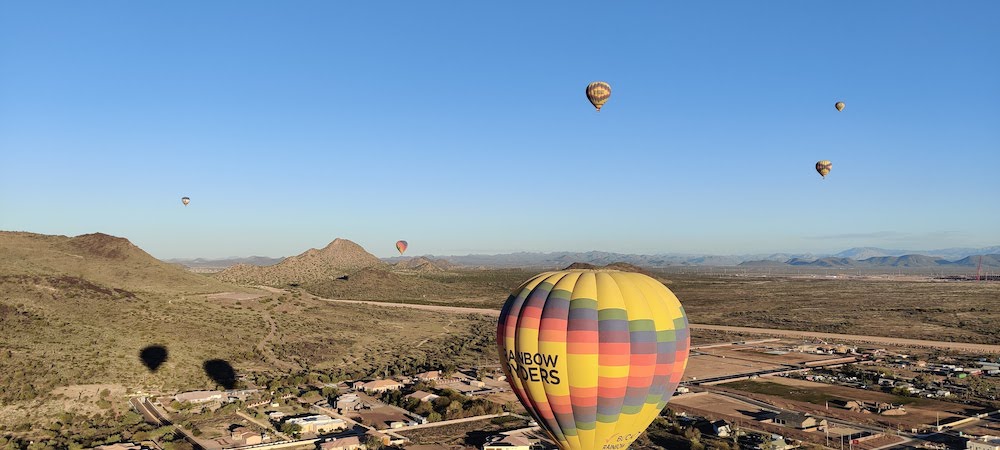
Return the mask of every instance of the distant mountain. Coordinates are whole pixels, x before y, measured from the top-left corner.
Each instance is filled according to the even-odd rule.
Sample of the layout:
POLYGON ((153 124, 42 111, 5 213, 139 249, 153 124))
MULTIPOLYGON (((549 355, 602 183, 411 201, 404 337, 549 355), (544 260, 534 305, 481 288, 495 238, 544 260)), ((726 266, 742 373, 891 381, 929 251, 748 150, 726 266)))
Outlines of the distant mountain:
POLYGON ((321 280, 332 280, 368 268, 388 268, 386 264, 354 242, 338 238, 322 249, 310 249, 301 254, 286 258, 277 264, 269 266, 259 266, 247 264, 234 265, 214 275, 220 280, 243 284, 283 285, 288 284, 297 284, 321 280))
POLYGON ((913 253, 903 250, 893 250, 871 247, 857 247, 839 252, 831 256, 861 260, 875 257, 892 256, 900 256, 913 253))
MULTIPOLYGON (((901 268, 961 267, 977 267, 980 260, 979 256, 975 255, 952 261, 941 257, 913 254, 909 255, 872 257, 861 260, 839 257, 828 257, 815 259, 793 258, 783 263, 771 261, 747 261, 739 265, 751 267, 756 266, 769 267, 792 266, 866 268, 892 267, 901 268)), ((982 268, 1000 268, 1000 254, 983 255, 982 268)))
POLYGON ((975 248, 951 248, 932 250, 905 250, 887 249, 872 247, 859 247, 853 248, 837 253, 831 256, 851 258, 857 260, 863 260, 874 257, 916 255, 923 255, 942 258, 950 260, 957 260, 971 255, 992 254, 1000 253, 1000 246, 991 246, 993 247, 975 248))
POLYGON ((281 262, 285 258, 275 258, 259 256, 252 256, 248 257, 238 257, 219 259, 207 259, 203 258, 189 259, 166 259, 165 262, 182 265, 189 268, 196 268, 200 269, 209 268, 225 268, 239 264, 249 264, 259 266, 270 266, 281 262))
MULTIPOLYGON (((562 268, 574 263, 582 263, 600 266, 616 263, 625 263, 640 267, 655 268, 674 266, 729 266, 752 260, 767 260, 784 261, 794 257, 811 258, 813 254, 786 254, 722 255, 699 255, 677 254, 646 255, 591 251, 589 252, 568 252, 534 253, 522 252, 506 254, 482 255, 447 256, 447 260, 455 265, 469 267, 485 267, 498 268, 525 267, 555 269, 562 268)), ((388 262, 397 262, 404 258, 395 257, 384 259, 388 262)), ((432 254, 426 258, 436 258, 432 254)))
POLYGON ((422 271, 444 271, 453 268, 453 264, 445 259, 431 259, 422 256, 418 257, 406 258, 392 265, 396 269, 422 271))
MULTIPOLYGON (((682 254, 658 254, 652 255, 616 253, 599 251, 534 253, 524 252, 491 255, 475 254, 460 256, 446 256, 447 260, 457 266, 492 268, 526 267, 548 269, 559 269, 574 263, 581 263, 602 266, 616 262, 622 262, 645 268, 659 268, 676 266, 781 266, 785 264, 806 266, 837 267, 849 267, 867 259, 885 257, 903 257, 909 255, 921 255, 953 261, 972 255, 995 253, 1000 253, 1000 245, 981 249, 944 249, 926 252, 887 249, 872 247, 861 247, 853 248, 831 255, 804 253, 787 253, 724 255, 682 254)), ((900 267, 916 267, 927 262, 910 258, 900 262, 894 261, 872 262, 873 265, 886 264, 896 264, 900 267)), ((384 260, 391 263, 400 261, 406 258, 395 257, 384 260)), ((437 258, 432 255, 425 255, 424 258, 437 258)))

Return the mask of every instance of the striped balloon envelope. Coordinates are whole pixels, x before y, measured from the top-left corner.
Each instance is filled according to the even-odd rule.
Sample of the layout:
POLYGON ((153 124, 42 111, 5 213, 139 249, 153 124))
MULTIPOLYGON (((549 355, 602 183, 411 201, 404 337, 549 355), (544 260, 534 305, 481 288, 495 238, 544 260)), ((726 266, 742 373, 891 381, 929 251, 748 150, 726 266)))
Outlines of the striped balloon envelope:
POLYGON ((821 176, 824 180, 826 175, 828 175, 832 169, 832 165, 831 161, 827 160, 823 160, 817 162, 815 166, 816 170, 821 176))
POLYGON ((405 252, 408 246, 408 243, 404 240, 398 240, 395 245, 397 250, 400 254, 401 255, 405 252))
POLYGON ((608 100, 611 94, 611 88, 608 83, 601 81, 597 81, 589 84, 586 89, 586 94, 589 100, 594 106, 599 113, 602 107, 608 100))
POLYGON ((562 450, 625 449, 643 432, 662 410, 681 380, 687 362, 690 340, 687 319, 680 302, 663 284, 643 274, 608 270, 567 270, 540 274, 525 283, 508 298, 499 317, 497 340, 503 370, 518 399, 562 450))

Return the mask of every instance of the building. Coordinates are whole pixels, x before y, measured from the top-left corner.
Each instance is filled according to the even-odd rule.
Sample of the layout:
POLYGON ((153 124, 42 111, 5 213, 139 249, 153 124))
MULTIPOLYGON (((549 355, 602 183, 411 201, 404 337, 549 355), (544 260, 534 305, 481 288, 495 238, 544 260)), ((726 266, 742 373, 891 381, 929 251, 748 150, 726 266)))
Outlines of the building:
POLYGON ((283 418, 287 416, 287 414, 283 412, 279 411, 268 411, 270 412, 266 412, 266 413, 271 420, 279 421, 283 418))
POLYGON ((821 419, 819 420, 811 415, 792 412, 782 412, 773 418, 773 422, 776 424, 802 430, 807 430, 818 429, 821 431, 827 427, 827 419, 821 419))
POLYGON ((356 394, 345 394, 338 397, 335 404, 336 409, 342 414, 352 411, 356 411, 362 409, 362 404, 358 395, 356 394))
POLYGON ((527 439, 520 436, 503 435, 491 436, 484 445, 482 450, 531 450, 531 442, 527 439))
POLYGON ((366 449, 366 446, 358 436, 350 436, 346 437, 342 437, 317 444, 319 450, 361 450, 366 449))
POLYGON ((303 433, 320 433, 346 429, 348 424, 342 419, 335 419, 325 415, 313 415, 303 417, 288 419, 284 422, 290 424, 299 425, 303 433))
POLYGON ((428 382, 437 380, 441 378, 440 371, 430 371, 418 374, 414 377, 419 381, 423 381, 428 382))
POLYGON ((729 424, 723 420, 719 420, 711 423, 713 432, 717 436, 723 438, 728 437, 732 435, 732 430, 729 424))
POLYGON ((364 383, 360 388, 367 392, 374 393, 385 392, 391 390, 397 390, 403 387, 402 384, 394 380, 375 380, 370 382, 364 383))
POLYGON ((195 403, 203 403, 213 401, 220 401, 224 398, 225 393, 218 391, 192 391, 175 395, 175 401, 182 403, 186 402, 195 403))
POLYGON ((969 439, 966 444, 966 450, 1000 450, 1000 438, 994 436, 990 436, 983 436, 973 439, 969 439))
POLYGON ((417 391, 413 393, 408 395, 407 394, 407 398, 412 398, 422 402, 430 402, 440 397, 435 394, 422 391, 417 391))
POLYGON ((118 443, 104 445, 93 447, 93 449, 98 450, 148 450, 151 448, 146 446, 134 443, 128 442, 122 442, 118 443))
POLYGON ((234 443, 242 445, 255 445, 263 443, 263 438, 261 434, 246 427, 235 427, 231 432, 231 439, 234 443))

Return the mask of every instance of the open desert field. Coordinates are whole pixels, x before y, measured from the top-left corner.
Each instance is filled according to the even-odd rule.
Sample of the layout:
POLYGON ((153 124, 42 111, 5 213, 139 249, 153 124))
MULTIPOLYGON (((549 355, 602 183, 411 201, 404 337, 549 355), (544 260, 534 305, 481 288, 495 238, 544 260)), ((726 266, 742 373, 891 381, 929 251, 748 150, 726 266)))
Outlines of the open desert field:
POLYGON ((798 410, 814 410, 821 415, 828 411, 840 412, 845 411, 831 404, 827 409, 826 402, 855 400, 869 402, 886 402, 904 406, 907 413, 901 416, 868 416, 872 419, 877 418, 892 423, 898 423, 908 427, 935 423, 938 418, 944 423, 979 413, 980 409, 966 405, 923 398, 897 396, 877 391, 865 390, 781 377, 765 377, 758 379, 728 383, 718 386, 728 390, 732 390, 760 394, 767 398, 777 400, 776 404, 782 404, 781 400, 789 401, 793 404, 812 405, 798 410))

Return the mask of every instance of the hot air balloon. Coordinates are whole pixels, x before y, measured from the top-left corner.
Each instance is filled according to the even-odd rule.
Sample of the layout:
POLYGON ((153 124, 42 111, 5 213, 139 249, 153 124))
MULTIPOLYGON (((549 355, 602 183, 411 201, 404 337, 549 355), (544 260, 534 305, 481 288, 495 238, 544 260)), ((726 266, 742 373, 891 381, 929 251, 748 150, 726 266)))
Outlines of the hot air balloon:
POLYGON ((835 103, 835 108, 839 111, 843 111, 844 107, 845 109, 845 104, 846 103, 839 101, 835 103))
POLYGON ((827 160, 823 160, 817 162, 815 166, 816 171, 825 179, 825 176, 830 173, 831 169, 832 169, 832 165, 831 161, 827 160))
POLYGON ((586 89, 586 93, 589 100, 595 107, 598 112, 611 95, 611 88, 608 83, 601 81, 597 81, 589 84, 586 89))
POLYGON ((407 242, 403 240, 400 240, 396 242, 396 248, 399 252, 401 256, 404 253, 408 246, 407 242))
POLYGON ((188 197, 182 197, 181 201, 186 207, 190 202, 190 198, 188 197))
POLYGON ((674 294, 661 283, 641 273, 585 269, 542 273, 529 280, 511 294, 502 309, 498 323, 497 342, 504 372, 518 399, 562 450, 626 449, 649 425, 665 406, 682 378, 689 352, 690 339, 686 314, 674 294))

